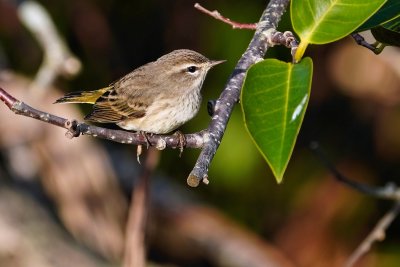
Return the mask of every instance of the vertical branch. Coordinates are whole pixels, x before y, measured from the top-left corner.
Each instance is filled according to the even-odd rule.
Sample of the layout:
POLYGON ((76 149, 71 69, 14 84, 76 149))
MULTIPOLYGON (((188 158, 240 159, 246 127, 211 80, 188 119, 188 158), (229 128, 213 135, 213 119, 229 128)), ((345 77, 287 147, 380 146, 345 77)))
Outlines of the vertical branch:
POLYGON ((149 190, 150 178, 158 163, 160 151, 153 148, 149 148, 146 159, 143 167, 143 171, 139 178, 138 182, 134 187, 132 193, 131 205, 130 207, 128 220, 126 228, 126 241, 123 267, 146 267, 146 254, 145 239, 146 227, 149 205, 149 190))
POLYGON ((268 39, 269 35, 276 30, 278 23, 287 7, 289 0, 271 0, 264 11, 257 26, 256 31, 248 47, 237 64, 226 85, 220 96, 217 100, 212 118, 208 128, 208 135, 204 138, 208 138, 192 171, 187 179, 187 183, 191 186, 195 187, 199 185, 200 181, 208 183, 208 171, 210 163, 214 156, 219 146, 234 106, 239 100, 241 89, 247 69, 252 65, 262 60, 269 46, 268 39))

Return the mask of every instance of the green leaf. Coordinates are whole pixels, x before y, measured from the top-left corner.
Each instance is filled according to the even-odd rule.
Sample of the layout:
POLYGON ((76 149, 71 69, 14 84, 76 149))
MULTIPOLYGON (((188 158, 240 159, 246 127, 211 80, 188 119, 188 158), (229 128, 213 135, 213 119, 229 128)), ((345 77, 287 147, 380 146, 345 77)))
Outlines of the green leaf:
POLYGON ((332 42, 342 38, 350 34, 376 12, 387 0, 293 0, 291 3, 291 18, 294 30, 299 36, 301 41, 298 48, 294 60, 299 61, 303 55, 308 44, 323 44, 332 42))
POLYGON ((292 153, 308 102, 310 94, 312 71, 312 59, 306 58, 297 64, 288 63, 273 59, 267 59, 254 65, 249 69, 243 86, 241 98, 241 104, 246 127, 257 147, 268 163, 278 183, 282 181, 283 176, 292 153))
POLYGON ((398 18, 390 21, 378 27, 371 29, 371 32, 377 41, 385 45, 387 45, 400 46, 400 17, 398 18))
POLYGON ((357 28, 355 32, 359 32, 371 29, 372 28, 376 27, 384 23, 399 17, 400 15, 400 1, 398 0, 387 0, 387 2, 371 17, 364 23, 359 27, 357 28))

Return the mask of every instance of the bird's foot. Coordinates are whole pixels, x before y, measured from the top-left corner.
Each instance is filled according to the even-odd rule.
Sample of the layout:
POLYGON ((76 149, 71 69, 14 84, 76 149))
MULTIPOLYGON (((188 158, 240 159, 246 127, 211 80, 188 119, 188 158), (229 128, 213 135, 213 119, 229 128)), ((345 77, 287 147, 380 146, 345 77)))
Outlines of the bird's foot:
POLYGON ((149 138, 149 136, 150 136, 154 135, 152 133, 148 133, 143 131, 139 131, 139 134, 145 139, 146 143, 146 148, 148 149, 151 145, 149 138))

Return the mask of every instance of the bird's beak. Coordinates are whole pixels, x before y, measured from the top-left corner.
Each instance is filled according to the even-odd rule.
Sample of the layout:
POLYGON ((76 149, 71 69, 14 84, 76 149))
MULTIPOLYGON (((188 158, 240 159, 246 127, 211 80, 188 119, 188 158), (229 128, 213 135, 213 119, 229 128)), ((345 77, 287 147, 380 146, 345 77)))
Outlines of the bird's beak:
POLYGON ((217 61, 211 61, 210 64, 210 68, 219 64, 226 62, 226 60, 219 60, 217 61))

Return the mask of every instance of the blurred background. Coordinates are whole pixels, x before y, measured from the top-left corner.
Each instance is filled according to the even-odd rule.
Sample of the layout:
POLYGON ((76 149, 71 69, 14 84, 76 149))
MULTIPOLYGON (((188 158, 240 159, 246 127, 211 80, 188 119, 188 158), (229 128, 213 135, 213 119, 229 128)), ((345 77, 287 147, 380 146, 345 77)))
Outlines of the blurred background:
MULTIPOLYGON (((314 61, 314 75, 311 99, 297 143, 282 184, 278 185, 246 132, 239 106, 235 109, 220 147, 211 165, 209 185, 190 189, 185 182, 199 154, 198 150, 186 149, 181 158, 177 150, 167 149, 161 152, 159 164, 151 178, 150 208, 146 236, 148 266, 341 266, 392 204, 359 194, 338 183, 308 148, 311 141, 318 141, 339 170, 352 179, 373 185, 383 185, 389 182, 400 183, 400 49, 388 47, 378 56, 359 46, 349 37, 333 44, 309 47, 308 54, 314 61)), ((218 97, 233 68, 251 40, 253 31, 236 30, 194 9, 195 1, 181 0, 172 1, 50 0, 37 1, 49 14, 62 41, 57 48, 57 42, 29 29, 39 23, 34 8, 26 12, 27 1, 0 0, 0 86, 33 107, 67 118, 82 120, 91 107, 72 105, 51 105, 55 100, 66 92, 104 87, 139 66, 175 49, 185 48, 195 50, 214 60, 227 59, 226 63, 213 69, 208 75, 203 88, 204 102, 198 116, 180 129, 185 133, 195 132, 207 127, 209 120, 205 101, 218 97), (57 55, 57 49, 65 52, 57 55)), ((136 163, 136 147, 87 137, 65 139, 65 130, 11 113, 4 105, 0 106, 0 266, 121 266, 126 236, 125 230, 131 193, 143 167, 136 163)), ((397 219, 389 229, 385 240, 373 246, 371 252, 355 266, 397 266, 400 259, 400 223, 397 219)), ((257 22, 266 5, 266 0, 238 1, 216 0, 199 2, 206 8, 219 11, 232 20, 249 23, 257 22)), ((290 61, 290 50, 274 46, 266 56, 290 61)), ((278 28, 283 31, 291 29, 288 12, 278 28)))

